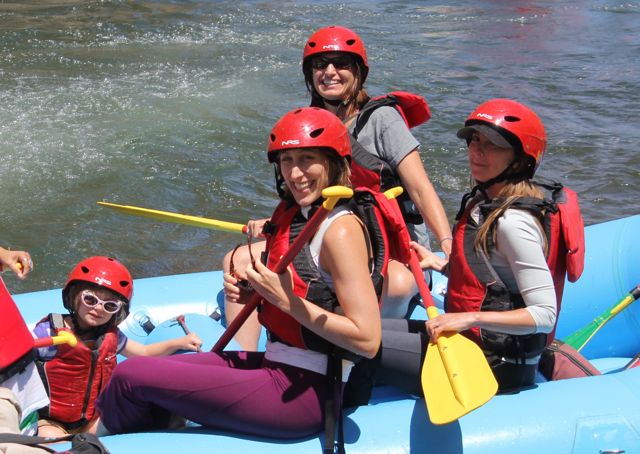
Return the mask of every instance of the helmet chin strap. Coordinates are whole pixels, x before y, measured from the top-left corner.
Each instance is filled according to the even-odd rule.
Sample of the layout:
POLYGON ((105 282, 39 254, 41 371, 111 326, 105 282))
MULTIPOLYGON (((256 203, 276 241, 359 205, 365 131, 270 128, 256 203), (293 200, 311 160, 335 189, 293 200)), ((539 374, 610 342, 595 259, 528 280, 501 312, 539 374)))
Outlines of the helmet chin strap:
POLYGON ((343 104, 343 100, 339 99, 329 99, 323 98, 323 101, 327 104, 337 107, 343 104))

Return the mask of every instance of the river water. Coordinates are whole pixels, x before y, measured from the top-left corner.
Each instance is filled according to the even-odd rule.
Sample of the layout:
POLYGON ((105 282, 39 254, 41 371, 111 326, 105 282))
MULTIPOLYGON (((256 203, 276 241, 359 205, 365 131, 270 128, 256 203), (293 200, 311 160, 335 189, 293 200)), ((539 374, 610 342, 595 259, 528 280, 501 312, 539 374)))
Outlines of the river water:
POLYGON ((452 221, 468 182, 465 149, 454 133, 477 104, 492 97, 512 97, 533 106, 547 127, 549 147, 539 174, 564 182, 578 192, 587 225, 639 213, 640 173, 638 118, 640 111, 640 3, 617 1, 353 1, 340 3, 324 1, 150 1, 36 0, 0 3, 0 173, 0 244, 30 251, 37 266, 26 282, 7 275, 9 288, 16 293, 62 286, 72 266, 87 255, 112 255, 125 262, 136 278, 217 269, 225 252, 242 239, 235 235, 124 216, 95 205, 102 200, 244 223, 250 218, 268 216, 275 205, 272 169, 267 165, 264 151, 270 126, 286 111, 309 103, 300 69, 301 49, 307 37, 319 27, 339 23, 358 31, 367 46, 371 68, 367 88, 373 96, 400 89, 424 95, 432 110, 432 120, 413 131, 422 144, 420 154, 452 221))

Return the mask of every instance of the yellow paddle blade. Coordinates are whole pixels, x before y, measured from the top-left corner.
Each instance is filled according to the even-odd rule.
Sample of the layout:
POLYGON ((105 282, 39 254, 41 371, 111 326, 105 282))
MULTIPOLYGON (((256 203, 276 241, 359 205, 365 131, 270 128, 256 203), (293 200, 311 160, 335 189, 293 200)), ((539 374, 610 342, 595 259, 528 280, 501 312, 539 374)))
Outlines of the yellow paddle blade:
POLYGON ((429 343, 421 374, 422 385, 425 395, 425 400, 431 422, 437 425, 445 424, 453 421, 483 405, 493 397, 498 389, 498 384, 489 365, 483 353, 477 344, 458 333, 445 333, 440 335, 437 344, 429 343))
POLYGON ((193 216, 138 207, 126 205, 121 205, 105 202, 97 202, 99 205, 113 209, 121 213, 156 220, 172 222, 180 224, 189 225, 195 227, 200 227, 232 233, 246 233, 246 226, 242 224, 193 216))

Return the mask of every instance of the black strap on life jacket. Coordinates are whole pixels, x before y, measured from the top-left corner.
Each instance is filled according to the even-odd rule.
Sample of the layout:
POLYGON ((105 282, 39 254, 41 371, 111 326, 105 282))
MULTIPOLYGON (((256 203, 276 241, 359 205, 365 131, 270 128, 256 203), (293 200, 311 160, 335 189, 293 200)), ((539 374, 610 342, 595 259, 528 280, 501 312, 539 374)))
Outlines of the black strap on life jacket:
POLYGON ((377 175, 380 183, 380 190, 383 191, 400 185, 400 181, 398 176, 389 163, 377 156, 371 153, 362 145, 357 140, 352 134, 350 137, 350 142, 352 150, 352 158, 355 163, 364 168, 369 170, 377 175))
POLYGON ((34 361, 36 357, 35 350, 32 349, 28 351, 22 356, 6 367, 0 370, 0 383, 24 371, 28 365, 34 361))
MULTIPOLYGON (((61 329, 65 327, 64 322, 64 318, 62 314, 50 313, 48 316, 48 320, 53 334, 55 335, 61 329)), ((51 397, 50 385, 46 371, 46 362, 39 359, 36 362, 36 367, 47 393, 48 397, 51 397)), ((43 418, 50 418, 50 406, 41 407, 38 411, 39 416, 43 418)))
POLYGON ((325 435, 323 454, 341 454, 345 454, 344 439, 344 417, 342 401, 342 361, 341 356, 334 351, 328 354, 326 381, 326 390, 324 419, 325 435))
POLYGON ((369 100, 358 113, 355 126, 352 133, 353 137, 357 140, 358 136, 360 132, 368 121, 373 112, 377 109, 384 106, 388 106, 396 108, 398 101, 391 95, 369 100))
POLYGON ((371 275, 377 297, 380 298, 382 294, 382 289, 384 282, 384 277, 382 273, 388 253, 385 249, 385 245, 383 227, 379 225, 375 212, 376 201, 374 196, 370 192, 364 191, 356 191, 348 203, 350 208, 364 224, 369 236, 371 243, 373 255, 371 267, 371 275))
POLYGON ((109 454, 109 452, 96 435, 88 433, 71 434, 59 437, 44 437, 30 436, 18 434, 6 434, 0 434, 0 444, 8 443, 34 447, 50 453, 63 452, 52 449, 48 444, 66 441, 71 441, 71 449, 63 451, 66 454, 109 454))

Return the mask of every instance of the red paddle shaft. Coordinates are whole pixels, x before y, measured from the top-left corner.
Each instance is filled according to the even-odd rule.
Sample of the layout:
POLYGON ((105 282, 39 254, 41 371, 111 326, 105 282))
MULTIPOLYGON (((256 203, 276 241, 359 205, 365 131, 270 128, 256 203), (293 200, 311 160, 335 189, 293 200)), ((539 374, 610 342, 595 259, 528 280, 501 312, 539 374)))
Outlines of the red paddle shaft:
POLYGON ((416 282, 418 286, 421 297, 426 308, 435 307, 435 303, 427 285, 424 277, 424 273, 420 265, 416 253, 412 248, 411 253, 411 257, 409 265, 412 273, 416 282))
MULTIPOLYGON (((287 267, 306 243, 310 240, 317 230, 320 225, 326 218, 340 198, 352 197, 352 190, 342 187, 331 187, 323 190, 323 196, 327 197, 323 204, 310 219, 286 252, 273 269, 274 272, 279 274, 285 271, 287 267)), ((261 296, 255 291, 236 317, 229 325, 212 349, 215 352, 222 352, 228 343, 260 302, 261 296)))

